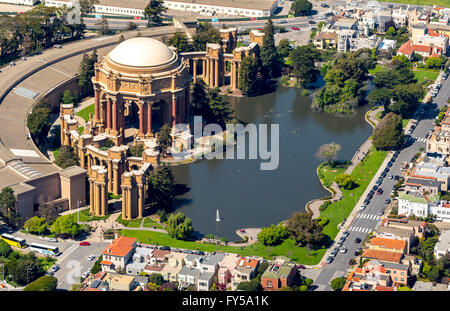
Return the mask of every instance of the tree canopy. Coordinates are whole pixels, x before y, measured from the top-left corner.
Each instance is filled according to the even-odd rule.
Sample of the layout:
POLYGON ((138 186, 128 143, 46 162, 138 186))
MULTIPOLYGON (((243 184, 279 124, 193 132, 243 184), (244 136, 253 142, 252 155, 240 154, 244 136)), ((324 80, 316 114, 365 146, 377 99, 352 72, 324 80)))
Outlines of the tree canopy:
POLYGON ((32 233, 40 234, 44 233, 47 229, 47 224, 45 219, 41 217, 35 216, 26 221, 24 225, 24 228, 28 231, 32 233))
POLYGON ((331 288, 335 291, 340 291, 345 286, 346 280, 344 277, 339 277, 334 279, 332 279, 330 284, 331 288))
POLYGON ((69 146, 61 146, 60 150, 55 159, 55 164, 64 169, 65 168, 79 164, 79 162, 78 158, 75 153, 73 147, 69 146))
POLYGON ((193 47, 189 41, 189 39, 186 34, 185 32, 177 32, 170 37, 164 40, 165 41, 164 43, 169 46, 173 46, 177 49, 179 53, 192 51, 193 47))
POLYGON ((168 166, 164 165, 152 170, 147 178, 148 190, 147 202, 149 205, 158 209, 170 210, 172 206, 175 195, 175 182, 174 177, 171 170, 168 166))
POLYGON ((90 56, 86 53, 84 54, 79 66, 78 75, 78 85, 81 87, 83 94, 89 94, 93 92, 93 87, 91 78, 95 75, 95 64, 98 59, 97 51, 95 49, 90 56))
POLYGON ((172 146, 171 128, 169 124, 164 124, 160 129, 157 135, 157 142, 161 149, 163 156, 167 153, 168 148, 172 146))
POLYGON ((329 163, 333 160, 335 160, 337 157, 338 152, 341 150, 341 146, 338 144, 334 142, 331 143, 322 145, 319 149, 316 154, 316 157, 320 159, 329 163))
POLYGON ((27 285, 24 289, 24 291, 56 291, 56 288, 58 283, 58 279, 52 276, 50 276, 46 275, 41 277, 27 285))
POLYGON ((345 189, 351 189, 355 188, 357 184, 355 178, 350 175, 346 174, 340 174, 335 177, 335 182, 341 187, 345 189))
POLYGON ((282 64, 275 45, 274 34, 274 27, 273 23, 271 19, 269 19, 266 24, 263 30, 264 34, 263 38, 263 42, 260 53, 261 61, 263 69, 263 75, 264 79, 270 79, 275 78, 280 76, 281 72, 281 66, 282 64))
POLYGON ((27 122, 26 124, 30 132, 32 138, 38 147, 42 147, 44 144, 51 124, 49 120, 50 118, 50 114, 51 110, 49 104, 47 100, 40 100, 33 109, 31 113, 27 117, 27 122))
POLYGON ((281 224, 277 225, 272 225, 269 227, 263 228, 259 234, 258 235, 258 240, 265 245, 270 246, 276 245, 280 243, 286 238, 287 238, 289 234, 285 225, 281 224))
POLYGON ((390 112, 378 123, 373 132, 372 138, 373 144, 377 149, 382 150, 394 150, 399 149, 402 145, 404 140, 404 136, 402 124, 402 120, 400 116, 390 112))
POLYGON ((239 77, 238 82, 238 87, 244 95, 250 95, 259 94, 261 91, 261 82, 258 78, 258 75, 260 68, 258 61, 258 56, 254 55, 249 55, 244 57, 239 67, 239 71, 238 73, 239 77))
POLYGON ((12 188, 8 186, 2 189, 0 193, 0 218, 8 225, 12 227, 16 227, 20 224, 21 217, 18 212, 17 207, 17 201, 14 192, 12 188))
POLYGON ((144 9, 144 15, 148 20, 148 24, 147 22, 148 27, 157 26, 161 25, 162 23, 162 13, 166 12, 167 8, 163 5, 163 1, 159 0, 150 0, 150 1, 144 9))
POLYGON ((176 214, 171 214, 168 219, 167 226, 167 231, 169 235, 177 239, 181 239, 182 240, 187 238, 190 237, 193 232, 192 222, 190 218, 186 217, 183 213, 179 212, 176 214))
POLYGON ((322 226, 320 226, 316 219, 312 219, 312 215, 308 213, 302 212, 295 212, 287 221, 287 228, 292 238, 296 241, 299 246, 306 246, 309 248, 317 248, 323 242, 324 236, 322 232, 322 226))
POLYGON ((206 51, 206 43, 220 43, 220 37, 219 30, 214 27, 211 23, 207 22, 202 22, 197 25, 196 29, 196 33, 192 36, 193 44, 193 49, 196 51, 206 51))
POLYGON ((74 215, 71 214, 58 217, 51 226, 50 229, 53 233, 55 233, 59 235, 70 235, 74 236, 78 234, 80 231, 80 227, 74 218, 74 215))
POLYGON ((291 5, 291 12, 296 16, 304 16, 310 14, 311 11, 313 6, 312 7, 312 3, 307 0, 295 0, 291 5))
POLYGON ((293 70, 292 72, 299 82, 305 84, 314 83, 317 79, 319 75, 319 70, 315 66, 315 62, 321 60, 321 54, 317 49, 310 45, 305 45, 301 46, 298 46, 290 52, 290 57, 292 61, 293 70))

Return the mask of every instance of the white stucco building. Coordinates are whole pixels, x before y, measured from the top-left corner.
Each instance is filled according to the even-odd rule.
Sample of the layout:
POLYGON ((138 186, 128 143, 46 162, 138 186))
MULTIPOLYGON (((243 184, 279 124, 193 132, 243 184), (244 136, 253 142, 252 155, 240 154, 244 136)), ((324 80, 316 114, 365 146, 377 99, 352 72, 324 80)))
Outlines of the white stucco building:
POLYGON ((439 196, 435 194, 425 195, 419 194, 419 193, 403 191, 399 193, 398 211, 398 215, 403 215, 408 217, 412 215, 425 218, 431 216, 435 216, 436 221, 450 222, 450 204, 440 201, 439 196))
POLYGON ((443 230, 439 238, 439 241, 435 244, 434 253, 434 254, 437 260, 438 259, 449 254, 450 254, 450 230, 443 230))

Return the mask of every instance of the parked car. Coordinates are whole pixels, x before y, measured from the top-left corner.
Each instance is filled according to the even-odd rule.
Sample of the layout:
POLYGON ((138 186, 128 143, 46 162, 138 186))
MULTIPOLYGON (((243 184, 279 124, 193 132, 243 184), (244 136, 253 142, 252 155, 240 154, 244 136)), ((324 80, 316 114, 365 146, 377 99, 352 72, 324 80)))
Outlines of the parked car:
POLYGON ((379 216, 382 216, 384 213, 383 209, 382 211, 381 209, 378 213, 379 216))
POLYGON ((364 210, 366 207, 366 205, 364 204, 360 206, 360 211, 364 210))
POLYGON ((166 250, 170 251, 172 249, 170 247, 166 246, 162 246, 158 248, 161 250, 166 250))
POLYGON ((377 195, 381 195, 383 193, 383 189, 382 188, 378 188, 377 192, 376 193, 377 195))
POLYGON ((14 62, 10 62, 10 66, 16 66, 16 63, 14 62))
POLYGON ((344 246, 344 248, 343 246, 340 252, 344 254, 346 253, 348 249, 346 249, 348 248, 344 246))
POLYGON ((305 269, 307 268, 303 265, 297 265, 297 267, 296 265, 297 269, 305 269))
POLYGON ((335 256, 339 251, 339 247, 335 247, 331 252, 330 255, 335 256))
POLYGON ((334 259, 334 257, 333 256, 329 256, 326 261, 326 263, 330 264, 330 262, 331 264, 334 259))
POLYGON ((342 246, 344 241, 337 241, 339 242, 335 245, 338 247, 341 247, 342 246))
POLYGON ((97 257, 95 255, 91 255, 87 258, 89 262, 90 261, 91 261, 95 259, 97 257))
POLYGON ((58 239, 56 238, 49 238, 48 241, 50 242, 54 242, 54 243, 58 242, 58 239))
POLYGON ((288 22, 285 20, 281 20, 280 19, 279 24, 285 24, 288 22))
POLYGON ((294 26, 293 28, 292 26, 292 30, 293 30, 297 31, 301 29, 299 28, 294 26))
POLYGON ((393 179, 393 175, 392 174, 388 174, 388 178, 391 179, 393 179))
POLYGON ((385 204, 389 204, 391 201, 391 199, 390 198, 386 198, 385 200, 385 204))
POLYGON ((88 271, 87 271, 82 274, 82 278, 85 279, 89 276, 90 272, 88 271))
POLYGON ((442 79, 445 80, 446 80, 449 74, 447 73, 449 72, 447 72, 443 74, 442 79))
POLYGON ((358 237, 356 238, 355 239, 355 243, 360 243, 361 241, 362 240, 358 237))
POLYGON ((80 242, 79 245, 82 246, 89 246, 92 244, 86 241, 82 241, 84 242, 80 242))
POLYGON ((308 21, 309 24, 316 24, 316 22, 312 20, 308 21))
POLYGON ((329 5, 325 3, 323 3, 322 2, 321 7, 325 8, 329 8, 329 5))
POLYGON ((59 265, 55 265, 53 266, 48 270, 48 274, 51 275, 52 275, 60 269, 59 265))

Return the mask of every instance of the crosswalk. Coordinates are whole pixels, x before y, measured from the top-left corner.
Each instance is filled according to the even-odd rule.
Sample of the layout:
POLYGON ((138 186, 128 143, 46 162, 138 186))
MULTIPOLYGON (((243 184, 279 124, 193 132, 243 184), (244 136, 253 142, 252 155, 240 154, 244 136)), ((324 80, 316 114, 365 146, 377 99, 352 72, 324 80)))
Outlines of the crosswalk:
POLYGON ((409 141, 413 141, 426 142, 426 138, 420 137, 411 136, 407 136, 406 140, 409 141))
POLYGON ((368 233, 374 229, 369 228, 359 227, 351 227, 350 226, 349 231, 353 232, 357 232, 368 233))
POLYGON ((380 219, 380 216, 379 215, 371 214, 361 214, 361 213, 357 215, 356 218, 372 220, 376 220, 380 219))

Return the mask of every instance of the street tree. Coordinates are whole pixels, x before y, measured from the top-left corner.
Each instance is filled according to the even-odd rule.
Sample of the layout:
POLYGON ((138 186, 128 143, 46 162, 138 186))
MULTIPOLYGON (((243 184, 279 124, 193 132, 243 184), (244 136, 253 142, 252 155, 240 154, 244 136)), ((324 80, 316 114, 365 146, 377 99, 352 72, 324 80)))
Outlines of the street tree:
POLYGON ((48 101, 44 99, 39 101, 33 109, 31 113, 27 117, 27 126, 30 132, 31 137, 38 147, 42 147, 44 144, 51 124, 49 120, 51 110, 48 101))
POLYGON ((319 149, 316 154, 316 157, 320 159, 321 160, 325 161, 329 164, 331 164, 331 161, 336 159, 337 157, 338 152, 341 150, 341 146, 338 144, 334 142, 331 143, 322 145, 319 149))
POLYGON ((73 236, 77 235, 80 231, 80 227, 76 221, 73 214, 68 214, 70 215, 59 216, 51 226, 50 228, 51 232, 52 232, 58 235, 69 235, 73 236))
POLYGON ((340 291, 345 286, 346 280, 344 277, 339 277, 334 279, 332 279, 330 284, 331 288, 335 291, 340 291))
POLYGON ((110 33, 110 30, 108 20, 104 17, 106 16, 102 16, 101 20, 96 23, 95 25, 99 27, 97 30, 97 32, 101 35, 106 35, 110 33))
POLYGON ((42 234, 47 230, 47 224, 45 219, 41 217, 35 216, 26 221, 24 225, 24 228, 31 233, 42 234))

